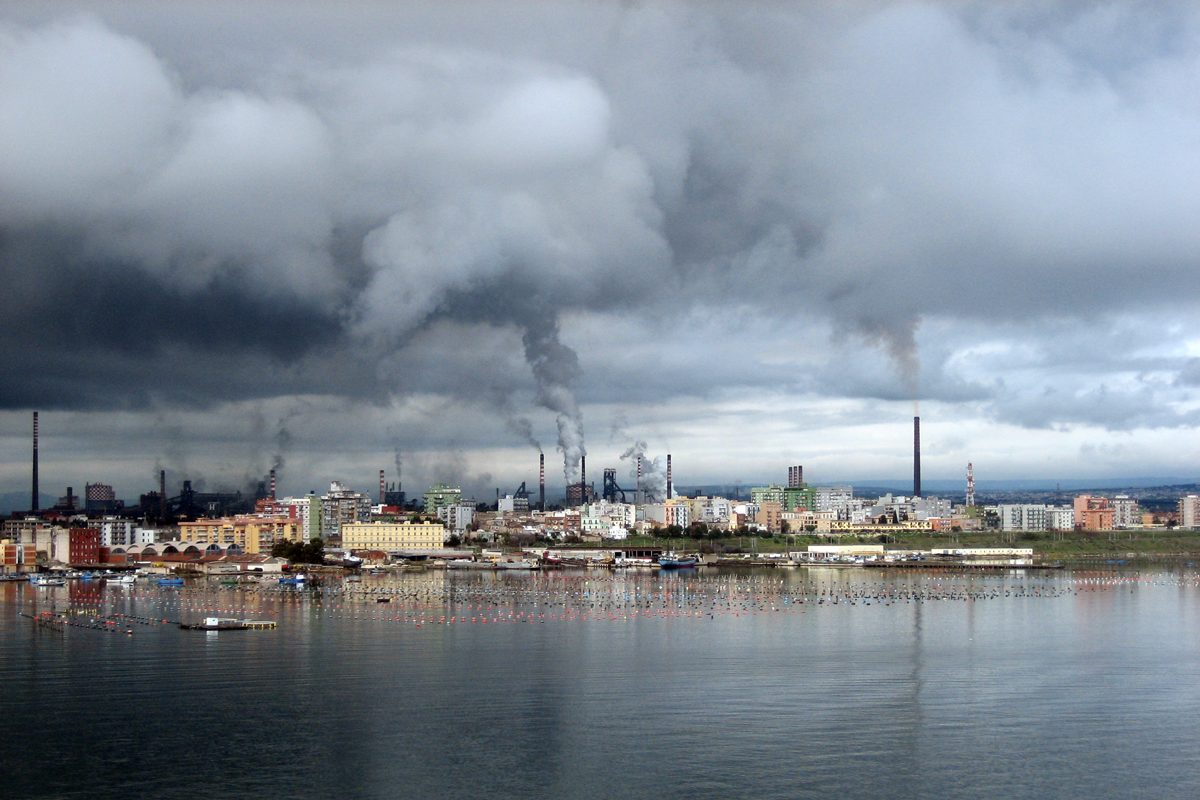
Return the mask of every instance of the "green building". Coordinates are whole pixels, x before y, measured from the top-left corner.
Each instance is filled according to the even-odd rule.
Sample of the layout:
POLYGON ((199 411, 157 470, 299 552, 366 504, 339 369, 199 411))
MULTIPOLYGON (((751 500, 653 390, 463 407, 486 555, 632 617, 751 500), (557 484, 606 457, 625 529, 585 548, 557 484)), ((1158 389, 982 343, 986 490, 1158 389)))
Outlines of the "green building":
POLYGON ((424 493, 424 514, 435 514, 439 508, 450 506, 461 505, 462 495, 461 489, 437 482, 424 493))
POLYGON ((788 512, 803 509, 816 511, 816 491, 814 487, 801 486, 797 487, 781 487, 773 485, 768 487, 751 488, 751 502, 760 506, 765 502, 776 502, 780 504, 783 511, 788 512))

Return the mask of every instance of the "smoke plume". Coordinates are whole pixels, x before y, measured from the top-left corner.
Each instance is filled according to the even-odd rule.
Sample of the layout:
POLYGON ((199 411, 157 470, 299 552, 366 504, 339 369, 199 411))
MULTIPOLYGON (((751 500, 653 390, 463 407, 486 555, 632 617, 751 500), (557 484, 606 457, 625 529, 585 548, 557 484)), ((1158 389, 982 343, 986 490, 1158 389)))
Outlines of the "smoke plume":
POLYGON ((586 455, 582 414, 570 385, 580 374, 577 353, 560 341, 558 319, 553 316, 542 316, 526 320, 522 338, 525 355, 537 384, 536 403, 555 413, 558 432, 557 448, 563 455, 564 464, 563 473, 567 484, 578 482, 580 474, 580 459, 586 455))

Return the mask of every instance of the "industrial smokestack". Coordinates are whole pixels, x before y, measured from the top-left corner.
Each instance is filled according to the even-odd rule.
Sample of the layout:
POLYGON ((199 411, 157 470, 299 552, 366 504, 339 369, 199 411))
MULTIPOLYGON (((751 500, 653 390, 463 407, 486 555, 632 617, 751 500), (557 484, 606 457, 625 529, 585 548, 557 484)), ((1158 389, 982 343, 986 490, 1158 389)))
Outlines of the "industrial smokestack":
POLYGON ((673 484, 672 477, 672 457, 669 453, 666 457, 666 499, 672 499, 672 488, 673 484))
POLYGON ((913 493, 914 497, 921 497, 921 455, 920 432, 920 417, 915 415, 914 420, 914 488, 913 493))
POLYGON ((33 411, 33 418, 32 462, 32 502, 31 507, 33 511, 39 511, 39 412, 33 411))
POLYGON ((167 500, 165 486, 165 470, 160 470, 160 487, 159 491, 160 495, 160 521, 166 519, 167 500))
POLYGON ((544 453, 539 453, 539 501, 541 511, 545 512, 545 458, 544 453))
POLYGON ((380 469, 379 476, 379 484, 380 488, 379 495, 379 501, 380 505, 385 504, 386 482, 385 484, 385 470, 380 469))
POLYGON ((274 502, 276 498, 276 473, 275 469, 271 469, 269 475, 269 499, 274 502))
POLYGON ((586 456, 580 456, 580 463, 581 474, 580 481, 580 501, 582 505, 587 502, 586 487, 586 456))

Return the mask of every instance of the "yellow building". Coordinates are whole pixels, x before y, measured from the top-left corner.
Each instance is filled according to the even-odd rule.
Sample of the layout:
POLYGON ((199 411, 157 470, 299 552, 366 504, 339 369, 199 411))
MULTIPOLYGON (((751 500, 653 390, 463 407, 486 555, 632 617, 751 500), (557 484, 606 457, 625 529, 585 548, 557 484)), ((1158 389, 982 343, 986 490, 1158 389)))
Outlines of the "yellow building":
POLYGON ((207 519, 180 523, 180 540, 186 542, 198 542, 217 543, 225 547, 236 544, 243 552, 254 554, 260 553, 269 554, 274 545, 281 541, 302 541, 301 520, 285 516, 240 516, 231 518, 207 519))
POLYGON ((396 550, 420 550, 441 549, 445 547, 446 529, 440 522, 427 522, 415 523, 407 522, 398 522, 346 523, 341 528, 342 546, 352 551, 375 550, 391 551, 396 550))

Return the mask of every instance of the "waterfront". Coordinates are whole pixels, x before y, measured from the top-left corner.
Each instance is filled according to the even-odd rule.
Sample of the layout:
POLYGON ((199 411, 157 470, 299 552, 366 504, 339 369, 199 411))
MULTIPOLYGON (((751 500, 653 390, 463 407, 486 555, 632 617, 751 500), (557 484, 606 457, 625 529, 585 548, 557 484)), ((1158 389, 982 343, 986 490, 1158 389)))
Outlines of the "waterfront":
POLYGON ((870 574, 860 570, 684 571, 666 575, 588 571, 535 574, 420 573, 373 577, 317 592, 195 581, 180 589, 76 582, 61 588, 0 584, 4 794, 15 797, 89 797, 120 790, 144 797, 926 797, 1193 797, 1200 793, 1200 767, 1193 743, 1200 703, 1200 578, 1196 571, 1072 571, 1052 575, 870 574), (277 631, 186 632, 174 624, 207 616, 273 619, 277 631), (52 610, 83 626, 46 631, 20 615, 52 610))

